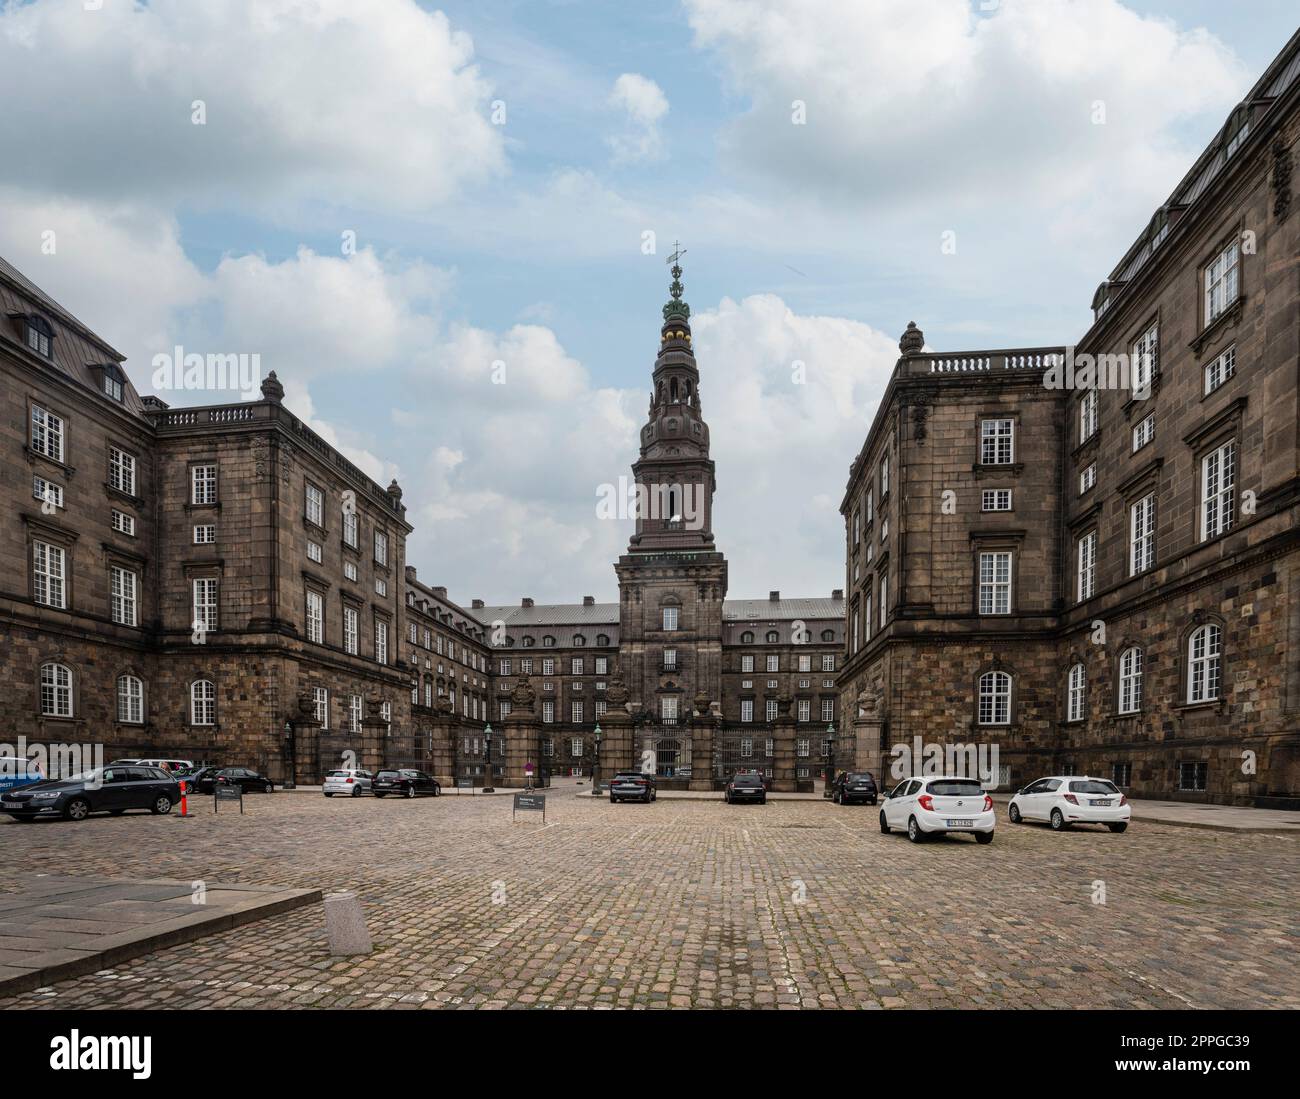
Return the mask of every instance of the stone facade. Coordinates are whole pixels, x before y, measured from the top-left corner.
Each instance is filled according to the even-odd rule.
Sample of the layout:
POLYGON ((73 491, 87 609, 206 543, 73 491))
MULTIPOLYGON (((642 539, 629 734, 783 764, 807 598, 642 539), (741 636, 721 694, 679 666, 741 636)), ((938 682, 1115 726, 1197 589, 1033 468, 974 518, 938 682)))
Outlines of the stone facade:
POLYGON ((1296 597, 1300 552, 1300 413, 1296 383, 1300 351, 1300 229, 1289 199, 1300 95, 1294 42, 1278 57, 1096 294, 1094 323, 1074 347, 928 354, 914 324, 900 340, 900 359, 843 497, 850 643, 840 687, 844 706, 878 692, 883 705, 875 744, 857 744, 861 758, 887 765, 889 749, 913 741, 997 744, 1005 787, 1045 773, 1084 772, 1109 777, 1135 795, 1265 805, 1300 805, 1300 604, 1296 597))

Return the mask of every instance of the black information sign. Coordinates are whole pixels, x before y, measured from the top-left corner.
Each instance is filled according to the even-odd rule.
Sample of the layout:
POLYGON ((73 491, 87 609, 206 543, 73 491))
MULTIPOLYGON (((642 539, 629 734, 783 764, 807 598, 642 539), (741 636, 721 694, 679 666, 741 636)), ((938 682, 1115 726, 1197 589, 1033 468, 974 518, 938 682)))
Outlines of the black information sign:
POLYGON ((214 787, 214 812, 219 811, 219 802, 223 800, 238 801, 241 815, 244 811, 242 785, 235 783, 216 783, 214 787))
POLYGON ((512 821, 517 811, 540 811, 543 815, 543 821, 545 821, 545 809, 546 799, 545 795, 526 793, 516 793, 514 797, 512 815, 512 821))

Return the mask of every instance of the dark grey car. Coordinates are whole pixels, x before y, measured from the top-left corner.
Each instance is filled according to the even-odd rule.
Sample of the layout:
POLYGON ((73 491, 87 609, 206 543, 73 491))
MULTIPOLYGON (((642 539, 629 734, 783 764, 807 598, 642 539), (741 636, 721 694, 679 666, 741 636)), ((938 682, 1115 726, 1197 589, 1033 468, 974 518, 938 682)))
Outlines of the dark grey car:
POLYGON ((106 812, 115 816, 132 809, 147 810, 157 815, 167 814, 180 798, 179 782, 173 777, 157 767, 116 765, 83 773, 67 779, 45 781, 6 792, 0 802, 0 810, 21 822, 45 818, 79 821, 93 813, 106 812))

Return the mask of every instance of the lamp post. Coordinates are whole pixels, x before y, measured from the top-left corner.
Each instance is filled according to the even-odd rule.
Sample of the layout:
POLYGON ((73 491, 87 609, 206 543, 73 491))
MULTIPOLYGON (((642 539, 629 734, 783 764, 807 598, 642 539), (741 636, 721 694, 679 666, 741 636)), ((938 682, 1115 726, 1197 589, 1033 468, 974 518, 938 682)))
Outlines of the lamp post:
POLYGON ((288 756, 287 779, 282 785, 282 789, 296 789, 296 747, 291 720, 286 719, 284 726, 284 740, 288 756))
POLYGON ((831 798, 833 794, 835 755, 835 729, 833 723, 829 723, 826 732, 826 778, 823 798, 831 798))
POLYGON ((600 792, 600 751, 602 731, 598 721, 594 730, 594 750, 592 774, 592 796, 598 796, 600 792))
POLYGON ((484 747, 485 770, 484 784, 482 788, 483 793, 494 793, 491 752, 492 736, 492 728, 489 722, 484 729, 484 747))

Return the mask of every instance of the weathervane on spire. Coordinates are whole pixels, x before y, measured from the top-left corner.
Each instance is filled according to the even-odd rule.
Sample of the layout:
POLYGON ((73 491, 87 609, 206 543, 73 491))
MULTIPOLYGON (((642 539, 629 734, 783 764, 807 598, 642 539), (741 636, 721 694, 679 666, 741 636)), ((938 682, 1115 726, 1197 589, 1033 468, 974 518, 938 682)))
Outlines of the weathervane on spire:
POLYGON ((665 321, 669 317, 670 313, 689 318, 689 306, 681 301, 683 290, 683 286, 680 280, 682 269, 680 265, 680 257, 686 253, 686 249, 680 248, 680 242, 675 240, 673 251, 665 262, 672 264, 671 271, 673 278, 670 288, 671 301, 664 308, 665 321))

